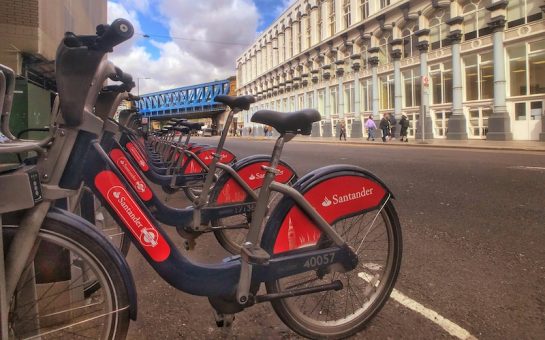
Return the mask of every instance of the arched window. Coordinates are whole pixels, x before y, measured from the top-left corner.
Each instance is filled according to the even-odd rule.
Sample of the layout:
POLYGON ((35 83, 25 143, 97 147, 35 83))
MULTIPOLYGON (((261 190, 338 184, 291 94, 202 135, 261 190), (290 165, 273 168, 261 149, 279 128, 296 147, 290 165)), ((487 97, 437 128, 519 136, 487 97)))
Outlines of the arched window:
POLYGON ((417 47, 418 39, 413 33, 418 30, 418 26, 415 24, 411 24, 406 26, 402 33, 402 37, 403 43, 402 47, 403 57, 408 58, 413 56, 417 50, 416 45, 417 47))
POLYGON ((329 31, 330 35, 334 35, 336 31, 335 30, 335 0, 329 0, 328 6, 329 5, 328 11, 329 15, 329 31))
POLYGON ((323 34, 323 24, 322 5, 320 4, 318 5, 317 14, 317 33, 318 37, 317 41, 319 42, 322 40, 323 34))
POLYGON ((344 28, 348 28, 351 24, 351 4, 350 6, 351 0, 343 0, 343 20, 344 28))
POLYGON ((382 64, 388 64, 390 61, 390 57, 392 50, 391 44, 390 43, 393 39, 390 33, 389 32, 385 33, 384 33, 379 43, 379 62, 382 64))
POLYGON ((487 24, 490 20, 490 11, 486 10, 486 9, 482 0, 470 0, 463 6, 464 30, 464 40, 469 40, 481 37, 486 35, 491 34, 491 30, 487 24))
POLYGON ((540 8, 540 2, 535 0, 509 0, 507 8, 507 24, 508 28, 514 27, 520 25, 539 20, 543 18, 543 14, 540 8))
POLYGON ((310 17, 310 13, 306 13, 308 14, 304 17, 305 22, 305 26, 306 30, 305 34, 306 48, 310 48, 311 44, 311 30, 312 30, 310 17))
POLYGON ((449 9, 437 9, 434 13, 430 18, 429 26, 430 32, 430 44, 432 50, 438 49, 449 45, 447 37, 449 29, 445 22, 449 17, 449 9))
POLYGON ((298 26, 297 35, 297 48, 295 52, 299 54, 302 50, 303 35, 302 28, 302 22, 303 18, 299 18, 299 19, 296 25, 298 26))

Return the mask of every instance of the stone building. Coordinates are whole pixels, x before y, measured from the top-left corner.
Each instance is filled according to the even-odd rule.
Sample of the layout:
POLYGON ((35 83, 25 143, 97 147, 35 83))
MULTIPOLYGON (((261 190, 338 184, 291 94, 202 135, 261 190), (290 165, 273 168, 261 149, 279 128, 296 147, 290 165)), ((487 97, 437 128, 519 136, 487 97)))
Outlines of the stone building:
POLYGON ((371 113, 378 122, 384 113, 396 115, 398 122, 404 112, 411 120, 410 136, 420 138, 515 140, 545 140, 545 13, 545 0, 298 0, 276 19, 237 60, 238 94, 253 94, 259 99, 243 117, 246 126, 251 126, 250 117, 253 112, 263 108, 281 111, 291 111, 310 107, 318 109, 322 115, 322 121, 314 126, 312 135, 325 137, 338 134, 339 122, 344 121, 350 138, 364 137, 363 122, 371 113))

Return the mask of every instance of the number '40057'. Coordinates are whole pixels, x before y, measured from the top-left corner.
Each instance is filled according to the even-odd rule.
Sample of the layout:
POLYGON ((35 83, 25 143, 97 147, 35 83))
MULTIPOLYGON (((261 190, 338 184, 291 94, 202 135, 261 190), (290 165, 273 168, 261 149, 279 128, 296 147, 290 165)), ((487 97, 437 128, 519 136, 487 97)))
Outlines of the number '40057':
POLYGON ((333 263, 333 261, 335 253, 330 253, 328 254, 320 255, 311 257, 304 262, 304 267, 309 268, 313 268, 313 267, 331 264, 333 263))

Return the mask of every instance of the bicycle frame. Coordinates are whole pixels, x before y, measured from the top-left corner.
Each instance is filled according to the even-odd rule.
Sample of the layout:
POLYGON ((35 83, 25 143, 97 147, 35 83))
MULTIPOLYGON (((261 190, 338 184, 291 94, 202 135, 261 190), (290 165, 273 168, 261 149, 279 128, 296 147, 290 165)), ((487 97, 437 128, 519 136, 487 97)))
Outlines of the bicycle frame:
MULTIPOLYGON (((93 141, 87 155, 83 175, 85 184, 93 190, 126 233, 130 234, 131 240, 158 274, 173 287, 191 294, 212 297, 222 297, 233 298, 239 282, 241 269, 241 260, 235 257, 219 264, 205 265, 193 263, 179 252, 170 239, 149 212, 143 203, 97 141, 93 141)), ((304 266, 305 262, 314 257, 327 255, 334 259, 329 265, 339 263, 348 270, 355 266, 354 255, 327 222, 307 203, 297 191, 284 184, 274 183, 273 188, 297 200, 302 208, 325 234, 333 236, 336 245, 323 249, 307 249, 279 258, 271 259, 267 265, 255 265, 252 277, 243 286, 268 281, 312 270, 316 270, 327 265, 310 268, 304 266)), ((256 210, 265 209, 266 201, 258 201, 256 210)), ((75 172, 70 176, 79 176, 75 172)))

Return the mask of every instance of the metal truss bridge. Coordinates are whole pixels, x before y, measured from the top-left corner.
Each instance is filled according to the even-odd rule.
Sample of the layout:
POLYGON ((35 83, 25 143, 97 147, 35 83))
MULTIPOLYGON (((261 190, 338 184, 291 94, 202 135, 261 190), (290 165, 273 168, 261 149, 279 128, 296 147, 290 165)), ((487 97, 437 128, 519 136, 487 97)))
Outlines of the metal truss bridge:
POLYGON ((184 87, 141 95, 137 105, 141 114, 152 119, 167 119, 171 117, 178 117, 197 118, 210 117, 215 113, 220 112, 225 110, 225 105, 214 101, 214 98, 219 95, 227 95, 230 91, 230 79, 184 87))

